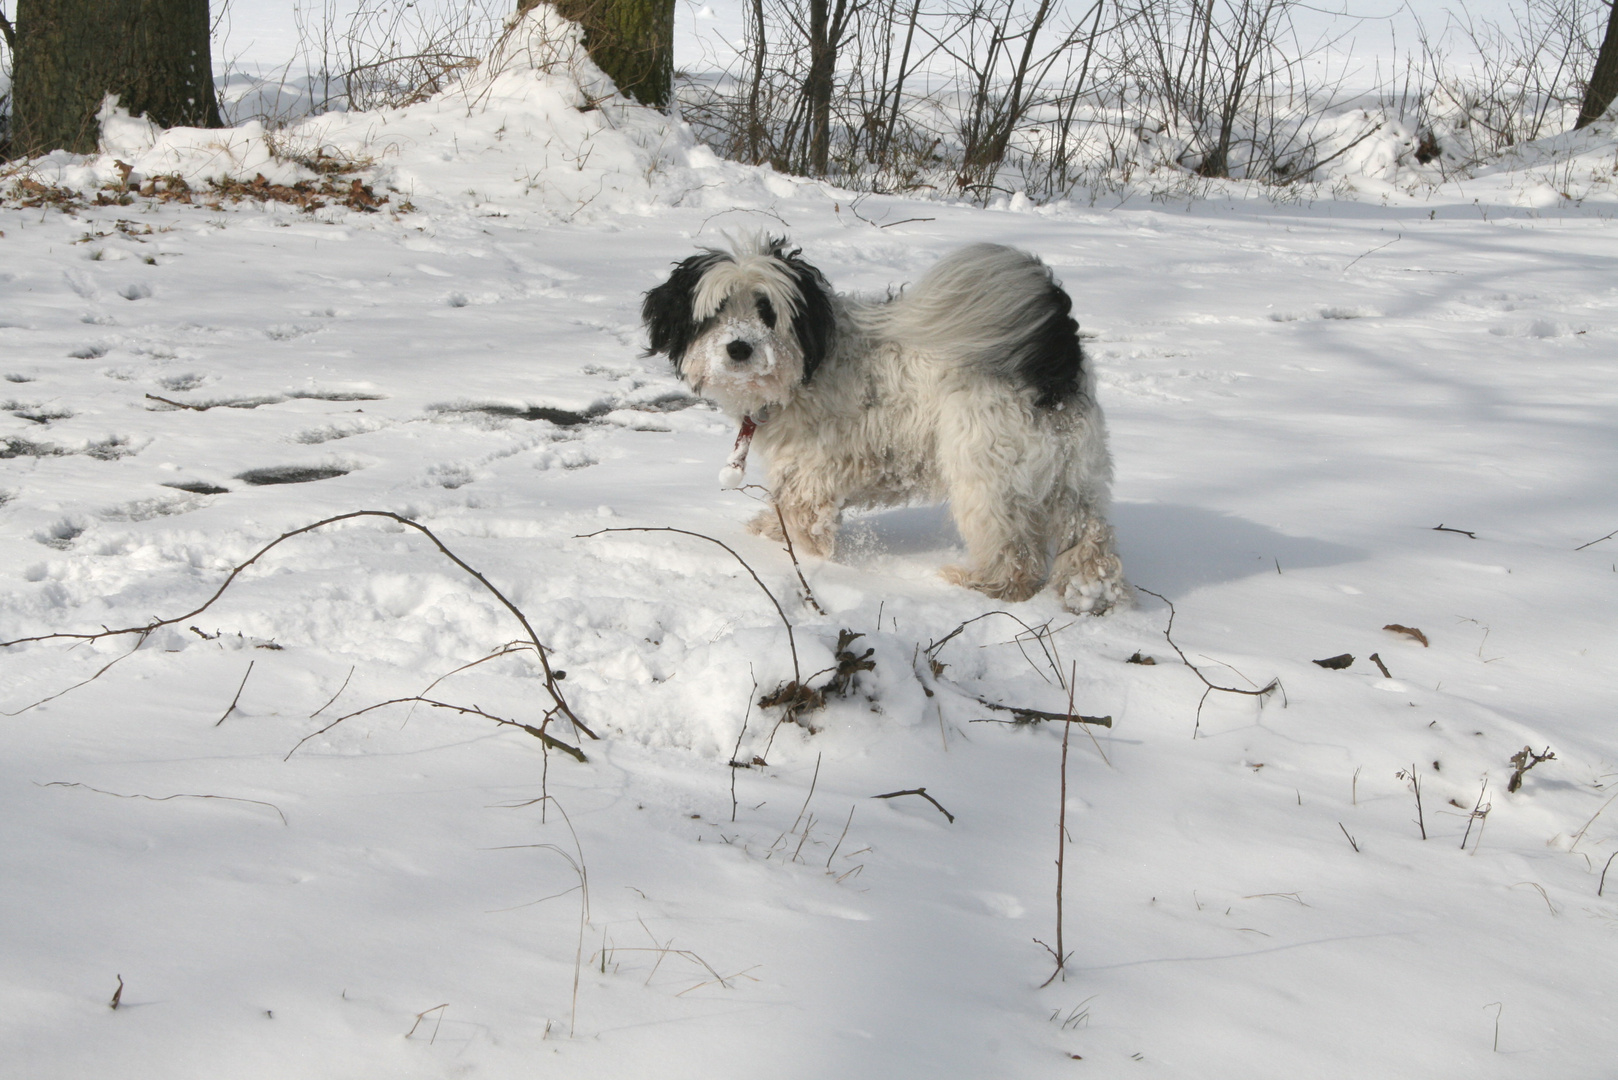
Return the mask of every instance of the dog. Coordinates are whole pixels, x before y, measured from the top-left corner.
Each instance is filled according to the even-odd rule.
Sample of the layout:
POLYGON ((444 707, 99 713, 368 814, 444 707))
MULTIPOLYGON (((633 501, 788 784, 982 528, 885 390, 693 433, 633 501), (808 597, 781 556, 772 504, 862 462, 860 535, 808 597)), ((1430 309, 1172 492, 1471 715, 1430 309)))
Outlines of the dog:
POLYGON ((1027 600, 1047 582, 1069 611, 1099 615, 1130 597, 1106 515, 1113 469, 1092 370, 1081 348, 1070 298, 1038 257, 1001 244, 973 244, 945 256, 914 286, 876 301, 841 295, 784 239, 761 235, 732 241, 732 250, 705 249, 677 264, 667 281, 646 293, 641 311, 653 354, 666 354, 682 380, 740 422, 741 431, 721 484, 739 485, 748 446, 755 438, 766 454, 773 506, 750 524, 752 531, 782 540, 782 522, 797 547, 827 560, 835 556, 838 525, 845 508, 886 506, 945 497, 969 555, 968 565, 943 568, 946 580, 1006 601, 1027 600))

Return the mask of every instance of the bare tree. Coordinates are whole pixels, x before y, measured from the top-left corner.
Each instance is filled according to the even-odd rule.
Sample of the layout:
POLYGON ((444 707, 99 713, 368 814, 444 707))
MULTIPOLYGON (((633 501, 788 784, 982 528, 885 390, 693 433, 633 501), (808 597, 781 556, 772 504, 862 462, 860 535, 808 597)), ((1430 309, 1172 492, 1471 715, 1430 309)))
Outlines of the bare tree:
MULTIPOLYGON (((672 98, 674 0, 553 0, 559 13, 584 27, 585 45, 593 61, 613 80, 619 91, 653 108, 667 109, 672 98)), ((518 0, 517 12, 524 13, 542 0, 518 0)))

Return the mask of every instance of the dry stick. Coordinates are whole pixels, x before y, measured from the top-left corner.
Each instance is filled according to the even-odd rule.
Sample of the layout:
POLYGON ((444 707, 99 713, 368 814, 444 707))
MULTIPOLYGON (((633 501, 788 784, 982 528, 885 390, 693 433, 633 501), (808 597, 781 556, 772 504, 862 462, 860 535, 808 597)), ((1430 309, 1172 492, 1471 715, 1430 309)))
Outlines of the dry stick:
POLYGON ((1569 848, 1570 853, 1576 847, 1589 828, 1605 809, 1618 799, 1618 794, 1608 799, 1574 836, 1569 848))
POLYGON ((146 393, 144 398, 152 400, 178 408, 196 411, 206 411, 213 406, 205 406, 176 401, 148 393, 146 393))
MULTIPOLYGON (((1061 973, 1065 978, 1065 956, 1063 938, 1063 891, 1067 834, 1065 823, 1068 743, 1072 727, 1070 722, 1064 728, 1061 758, 1060 802, 1058 823, 1059 827, 1056 894, 1056 966, 1052 974, 1040 988, 1047 986, 1061 973)), ((1076 661, 1069 675, 1069 693, 1068 714, 1072 715, 1073 698, 1076 679, 1076 661)))
POLYGON ((287 760, 306 742, 332 729, 348 719, 391 705, 406 703, 416 703, 482 717, 503 726, 517 727, 537 738, 546 746, 567 753, 583 764, 587 759, 582 750, 553 737, 538 727, 496 716, 473 706, 460 705, 426 698, 417 694, 377 703, 339 717, 324 727, 303 737, 284 757, 283 761, 287 760))
POLYGON ((213 726, 219 727, 234 711, 239 701, 240 696, 250 675, 256 661, 250 661, 248 668, 240 685, 231 703, 225 712, 213 726))
POLYGON ((335 702, 346 688, 356 668, 355 664, 351 666, 350 670, 338 690, 329 700, 313 713, 311 713, 309 718, 314 718, 335 702))
POLYGON ((15 717, 62 696, 97 679, 113 666, 139 650, 148 636, 148 633, 142 633, 132 648, 128 652, 117 657, 105 665, 88 678, 13 712, 0 711, 0 715, 15 717))
POLYGON ((1418 826, 1423 840, 1428 839, 1425 829, 1419 776, 1416 771, 1416 766, 1412 764, 1407 775, 1403 769, 1397 774, 1399 778, 1408 778, 1414 792, 1418 813, 1418 826))
POLYGON ((1465 535, 1472 539, 1477 539, 1476 534, 1470 531, 1452 528, 1441 524, 1430 531, 1445 531, 1465 535))
POLYGON ((1598 887, 1598 897, 1602 896, 1606 874, 1612 863, 1614 858, 1618 858, 1618 852, 1614 852, 1609 858, 1603 869, 1598 887))
POLYGON ((736 551, 718 539, 696 532, 666 526, 658 527, 618 527, 602 529, 592 533, 576 535, 579 539, 590 538, 607 533, 642 532, 669 532, 706 540, 721 547, 736 559, 770 600, 787 630, 794 671, 794 681, 801 685, 802 681, 792 624, 776 598, 751 567, 736 551))
POLYGON ((1350 843, 1356 853, 1359 853, 1360 850, 1355 839, 1349 834, 1340 821, 1339 826, 1343 833, 1350 843))
POLYGON ((1171 636, 1173 622, 1177 613, 1174 604, 1164 596, 1136 584, 1135 589, 1162 600, 1170 608, 1170 617, 1164 632, 1165 638, 1186 666, 1191 669, 1206 688, 1198 706, 1193 735, 1195 739, 1200 728, 1200 713, 1209 693, 1216 691, 1263 698, 1279 688, 1282 693, 1284 706, 1286 701, 1284 688, 1278 677, 1272 679, 1266 686, 1256 689, 1233 688, 1214 684, 1204 676, 1196 665, 1192 664, 1171 636))
POLYGON ((1377 667, 1381 672, 1384 678, 1391 679, 1391 674, 1385 664, 1377 653, 1372 653, 1369 658, 1377 667))
POLYGON ((740 747, 746 732, 751 708, 757 689, 756 679, 754 679, 752 690, 749 695, 742 725, 738 738, 729 762, 730 770, 730 793, 732 805, 731 822, 735 823, 738 806, 735 791, 736 779, 736 770, 745 766, 739 759, 740 747))
POLYGON ((124 983, 120 974, 116 975, 118 985, 109 1003, 109 1006, 113 1011, 119 1008, 124 987, 124 983))
POLYGON ((1595 544, 1610 539, 1618 535, 1618 530, 1586 543, 1579 546, 1574 549, 1576 551, 1582 550, 1595 544))
POLYGON ((956 818, 922 787, 909 789, 871 796, 875 799, 890 799, 903 796, 915 795, 923 798, 934 805, 948 820, 952 825, 956 818))
POLYGON ((81 788, 94 792, 124 799, 137 799, 156 802, 162 802, 177 799, 200 799, 233 801, 268 807, 276 812, 285 826, 289 824, 284 813, 275 804, 264 801, 210 794, 176 794, 160 797, 155 797, 143 794, 127 794, 108 791, 77 782, 54 781, 35 785, 43 787, 56 786, 70 788, 81 788))
MULTIPOLYGON (((1488 810, 1480 810, 1487 787, 1487 777, 1480 788, 1480 792, 1473 809, 1469 815, 1467 828, 1460 846, 1464 852, 1473 823, 1487 816, 1488 810)), ((1480 829, 1480 843, 1481 841, 1481 827, 1480 829)))
MULTIPOLYGON (((770 496, 770 503, 776 514, 788 555, 804 592, 804 599, 818 616, 827 614, 818 603, 801 569, 789 531, 786 526, 783 512, 767 489, 760 485, 746 485, 751 488, 755 486, 770 496)), ((880 617, 877 624, 880 631, 880 617)))
POLYGON ((152 621, 144 625, 91 633, 71 633, 61 632, 27 637, 0 642, 0 648, 30 643, 63 640, 94 641, 107 637, 131 634, 148 635, 157 629, 189 620, 211 607, 241 574, 271 550, 287 540, 341 521, 369 517, 387 519, 422 533, 449 559, 475 579, 503 605, 519 622, 536 651, 544 671, 546 688, 555 706, 553 710, 566 717, 575 729, 594 739, 599 737, 580 720, 565 700, 548 662, 548 654, 523 612, 479 572, 453 553, 430 529, 401 515, 386 511, 360 510, 330 517, 285 533, 263 546, 247 560, 235 566, 214 594, 196 610, 172 618, 152 621))
POLYGON ((850 814, 845 822, 845 827, 827 860, 826 866, 829 872, 831 863, 838 851, 851 825, 852 819, 857 805, 851 804, 850 814))
POLYGON ((571 855, 558 845, 549 843, 541 844, 503 845, 489 850, 542 849, 553 851, 567 861, 578 877, 581 894, 580 927, 577 939, 570 1019, 570 1037, 576 1032, 577 1003, 583 959, 582 951, 585 931, 589 920, 590 907, 587 870, 578 836, 564 807, 553 797, 546 794, 535 799, 512 805, 513 809, 539 803, 543 806, 553 804, 562 815, 573 839, 575 855, 571 855))
MULTIPOLYGON (((443 1004, 427 1009, 415 1015, 415 1022, 409 1032, 406 1033, 405 1038, 409 1039, 428 1014, 437 1011, 447 1009, 449 1003, 443 1003, 443 1004)), ((440 1013, 439 1021, 441 1022, 442 1013, 440 1013)), ((436 1036, 436 1029, 435 1027, 434 1039, 436 1036)))

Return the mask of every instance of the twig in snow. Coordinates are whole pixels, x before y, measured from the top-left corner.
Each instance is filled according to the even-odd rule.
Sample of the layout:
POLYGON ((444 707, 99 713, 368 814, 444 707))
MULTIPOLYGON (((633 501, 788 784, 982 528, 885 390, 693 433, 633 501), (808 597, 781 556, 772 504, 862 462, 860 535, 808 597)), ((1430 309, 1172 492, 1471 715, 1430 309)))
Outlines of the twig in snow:
MULTIPOLYGON (((1340 273, 1346 274, 1347 270, 1349 269, 1359 261, 1368 256, 1386 248, 1398 242, 1402 239, 1402 233, 1391 240, 1367 251, 1358 256, 1348 264, 1344 268, 1340 273)), ((1351 148, 1355 144, 1351 143, 1349 147, 1345 147, 1344 150, 1351 148)), ((1362 136, 1363 139, 1366 136, 1362 136)), ((1324 162, 1320 163, 1324 165, 1324 162)), ((1317 164, 1316 168, 1318 168, 1317 164)))
POLYGON ((1493 1052, 1498 1052, 1498 1043, 1500 1019, 1503 1012, 1503 1002, 1496 1002, 1490 1003, 1482 1007, 1484 1009, 1491 1007, 1495 1007, 1497 1011, 1494 1023, 1493 1052))
POLYGON ((1589 828, 1605 809, 1618 799, 1618 793, 1607 800, 1574 836, 1569 848, 1570 853, 1576 847, 1589 828))
POLYGON ((109 1003, 109 1007, 113 1010, 117 1010, 120 1006, 122 994, 124 989, 124 983, 120 974, 116 975, 118 985, 109 1003))
POLYGON ((1618 530, 1615 531, 1577 547, 1573 550, 1579 551, 1596 544, 1612 538, 1618 535, 1618 530))
POLYGON ((108 791, 77 782, 55 781, 36 785, 43 787, 81 788, 97 793, 125 799, 137 799, 155 802, 163 802, 175 799, 198 799, 232 801, 268 807, 276 812, 284 825, 289 825, 284 813, 275 804, 259 800, 208 794, 175 794, 167 796, 157 797, 141 794, 127 794, 108 791))
POLYGON ((1357 842, 1347 831, 1345 826, 1339 821, 1339 826, 1343 833, 1350 843, 1353 849, 1356 853, 1360 852, 1357 842))
POLYGON ((913 789, 909 789, 871 796, 872 798, 885 800, 903 796, 919 796, 927 800, 946 817, 952 825, 956 818, 922 787, 913 789))
POLYGON ((313 713, 310 714, 310 718, 317 716, 336 701, 345 689, 351 679, 356 667, 352 664, 350 669, 342 684, 333 696, 329 700, 313 713))
POLYGON ((409 1040, 427 1015, 434 1012, 439 1012, 438 1022, 435 1026, 433 1037, 435 1041, 438 1028, 442 1019, 442 1010, 446 1010, 450 1003, 444 1003, 425 1010, 415 1015, 415 1022, 409 1032, 404 1037, 409 1040))
POLYGON ((738 734, 738 738, 729 762, 730 774, 730 793, 732 805, 731 822, 735 823, 738 806, 735 791, 736 777, 736 770, 747 766, 739 761, 740 747, 746 731, 754 696, 758 690, 755 677, 748 699, 745 711, 743 724, 738 734))
POLYGON ((1614 858, 1618 858, 1618 852, 1614 852, 1609 858, 1604 866, 1600 879, 1598 887, 1598 897, 1602 896, 1606 874, 1612 863, 1614 858))
POLYGON ((1196 665, 1192 664, 1172 637, 1172 625, 1177 613, 1175 605, 1166 597, 1136 584, 1136 590, 1160 599, 1169 606, 1170 616, 1164 632, 1165 638, 1183 662, 1206 687, 1198 705, 1193 735, 1195 739, 1200 728, 1200 713, 1209 694, 1216 691, 1255 697, 1262 699, 1279 689, 1282 694, 1284 707, 1286 703, 1285 690, 1277 676, 1262 688, 1254 689, 1233 688, 1216 684, 1207 679, 1196 665))
POLYGON ((801 686, 802 680, 793 627, 780 603, 749 564, 731 547, 718 539, 697 532, 666 526, 653 527, 618 527, 601 529, 595 532, 574 536, 580 539, 591 538, 608 533, 647 532, 663 532, 679 534, 705 540, 720 547, 733 556, 753 579, 775 608, 787 631, 794 672, 794 682, 801 686))
MULTIPOLYGON (((391 705, 405 703, 415 703, 482 717, 499 725, 519 728, 537 738, 546 746, 567 753, 583 764, 587 759, 582 750, 551 736, 541 728, 488 713, 475 706, 466 706, 430 699, 416 695, 380 702, 338 717, 324 727, 303 737, 288 752, 282 760, 288 760, 305 742, 329 731, 348 719, 391 705)), ((549 723, 548 715, 543 723, 549 723)))
MULTIPOLYGON (((1469 814, 1467 828, 1461 843, 1461 849, 1464 850, 1474 822, 1479 823, 1480 843, 1482 834, 1482 824, 1493 806, 1485 807, 1483 803, 1484 796, 1487 789, 1487 779, 1485 778, 1480 788, 1480 792, 1473 809, 1469 814)), ((1474 845, 1474 854, 1477 849, 1474 845)))
POLYGON ((583 947, 585 931, 589 921, 590 907, 587 868, 577 834, 566 811, 554 797, 547 794, 535 799, 512 805, 514 809, 539 803, 543 806, 554 805, 562 815, 572 837, 575 851, 571 854, 557 844, 548 843, 540 844, 504 845, 491 850, 541 849, 551 851, 564 859, 578 878, 581 901, 579 930, 577 940, 570 1017, 570 1037, 575 1033, 578 996, 583 959, 583 947))
POLYGON ((1416 766, 1412 764, 1408 770, 1401 770, 1396 774, 1396 778, 1408 780, 1414 793, 1418 815, 1418 826, 1423 840, 1428 839, 1425 831, 1424 818, 1419 775, 1416 770, 1416 766))
POLYGON ((1541 763, 1556 759, 1556 755, 1547 747, 1543 753, 1534 753, 1528 745, 1510 758, 1510 762, 1514 767, 1514 771, 1508 783, 1508 793, 1516 792, 1521 788, 1525 773, 1541 763))
POLYGON ((1465 535, 1472 539, 1477 539, 1475 532, 1459 529, 1451 528, 1441 524, 1430 531, 1445 531, 1465 535))
MULTIPOLYGON (((12 712, 0 711, 0 715, 15 717, 62 696, 97 679, 112 667, 140 649, 149 635, 143 632, 137 639, 134 646, 127 652, 111 660, 89 677, 64 689, 12 712)), ((10 643, 0 643, 1 648, 10 643)))
POLYGON ((250 661, 248 668, 230 705, 214 726, 218 727, 233 713, 239 701, 240 696, 250 675, 256 661, 250 661))
MULTIPOLYGON (((1058 819, 1058 844, 1056 892, 1056 946, 1055 951, 1056 965, 1051 975, 1041 987, 1047 986, 1061 974, 1065 980, 1065 966, 1067 955, 1064 950, 1063 935, 1063 894, 1065 863, 1065 849, 1068 838, 1065 822, 1067 785, 1067 765, 1069 737, 1072 730, 1072 723, 1064 725, 1060 765, 1060 799, 1058 819)), ((1076 672, 1076 661, 1068 677, 1068 715, 1072 717, 1076 672)))
MULTIPOLYGON (((793 542, 784 520, 784 515, 780 507, 774 500, 768 488, 761 485, 751 484, 745 486, 743 491, 755 488, 764 493, 771 507, 775 511, 788 555, 803 590, 803 599, 818 616, 827 614, 818 603, 802 571, 801 566, 796 556, 793 542)), ((877 628, 880 629, 880 619, 877 628)))
POLYGON ((151 621, 144 625, 115 629, 104 628, 99 632, 60 632, 26 637, 0 642, 0 649, 23 644, 65 640, 92 642, 108 637, 136 634, 142 640, 157 629, 189 620, 211 607, 242 573, 283 542, 329 525, 348 520, 371 517, 386 519, 419 532, 428 538, 443 555, 475 579, 503 605, 519 622, 533 646, 543 668, 546 689, 553 702, 553 708, 548 715, 559 714, 567 718, 576 730, 592 738, 599 738, 578 717, 565 700, 548 660, 548 651, 539 641, 525 614, 478 571, 452 552, 430 529, 404 516, 387 511, 361 510, 330 517, 285 533, 264 545, 248 559, 234 567, 211 597, 194 610, 171 618, 151 621))
POLYGON ((1384 678, 1392 679, 1391 674, 1385 664, 1377 653, 1372 653, 1369 658, 1377 667, 1381 672, 1384 678))

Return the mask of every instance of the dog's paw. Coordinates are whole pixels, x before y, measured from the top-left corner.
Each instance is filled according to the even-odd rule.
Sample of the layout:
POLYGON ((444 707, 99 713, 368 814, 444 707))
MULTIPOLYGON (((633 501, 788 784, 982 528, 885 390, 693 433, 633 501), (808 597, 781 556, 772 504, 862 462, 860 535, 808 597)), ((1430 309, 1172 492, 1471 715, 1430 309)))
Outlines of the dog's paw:
POLYGON ((780 518, 774 509, 769 509, 761 512, 748 522, 746 528, 752 533, 779 542, 785 539, 781 526, 780 518))
POLYGON ((949 565, 941 568, 940 575, 948 583, 979 591, 992 598, 1012 602, 1018 602, 1029 599, 1038 591, 1039 582, 1027 574, 1014 574, 1008 577, 990 577, 970 567, 957 565, 949 565))
POLYGON ((1063 605, 1067 610, 1076 614, 1102 615, 1113 609, 1128 606, 1131 600, 1130 592, 1126 584, 1119 578, 1098 578, 1083 582, 1075 578, 1069 581, 1063 590, 1061 598, 1063 605))

